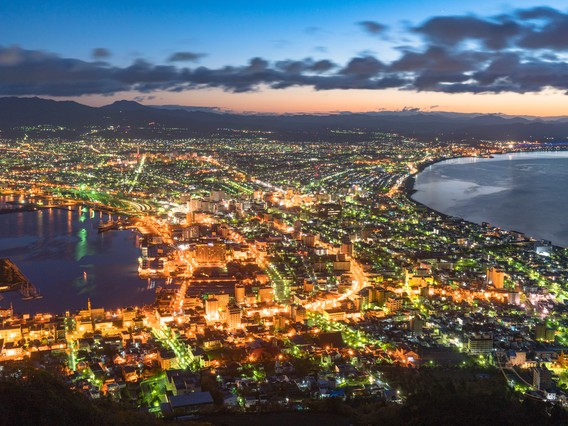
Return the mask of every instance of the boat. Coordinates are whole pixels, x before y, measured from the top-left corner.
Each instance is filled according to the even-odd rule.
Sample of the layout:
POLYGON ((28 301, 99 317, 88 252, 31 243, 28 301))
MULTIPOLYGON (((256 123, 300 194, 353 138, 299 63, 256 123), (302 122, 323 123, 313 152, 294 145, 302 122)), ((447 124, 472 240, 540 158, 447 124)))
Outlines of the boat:
POLYGON ((99 223, 98 228, 99 233, 107 231, 115 228, 116 224, 114 221, 110 220, 107 222, 103 222, 99 223))

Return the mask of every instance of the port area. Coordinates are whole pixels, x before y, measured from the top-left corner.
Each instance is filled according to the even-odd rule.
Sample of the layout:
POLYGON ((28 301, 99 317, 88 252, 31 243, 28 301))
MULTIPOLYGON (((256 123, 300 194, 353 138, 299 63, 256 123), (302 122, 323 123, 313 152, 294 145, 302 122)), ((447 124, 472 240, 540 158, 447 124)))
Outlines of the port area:
POLYGON ((111 230, 135 229, 138 229, 138 222, 131 218, 122 219, 120 217, 116 220, 111 219, 105 222, 100 222, 98 226, 98 232, 101 233, 111 230))
POLYGON ((4 292, 17 291, 23 300, 37 299, 42 298, 38 289, 28 280, 14 263, 8 258, 0 258, 0 292, 4 292))

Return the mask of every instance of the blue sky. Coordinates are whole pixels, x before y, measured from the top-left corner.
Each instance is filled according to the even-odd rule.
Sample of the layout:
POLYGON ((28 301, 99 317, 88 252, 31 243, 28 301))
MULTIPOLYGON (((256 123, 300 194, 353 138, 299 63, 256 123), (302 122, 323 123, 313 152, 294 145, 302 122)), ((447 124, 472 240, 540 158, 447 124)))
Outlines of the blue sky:
MULTIPOLYGON (((451 76, 436 76, 441 85, 419 85, 407 79, 411 70, 393 71, 377 66, 374 75, 356 75, 356 83, 340 81, 349 71, 348 66, 354 58, 372 58, 389 68, 408 51, 432 54, 428 49, 438 44, 457 58, 468 50, 488 51, 485 40, 469 33, 459 40, 461 51, 428 33, 417 33, 416 29, 435 17, 461 17, 474 16, 485 22, 497 22, 504 28, 500 15, 510 15, 515 22, 521 18, 512 15, 515 10, 531 10, 538 6, 554 7, 562 15, 567 9, 564 2, 515 1, 514 5, 484 0, 474 2, 420 1, 235 1, 12 1, 5 0, 1 2, 0 48, 4 49, 4 62, 0 51, 0 78, 3 64, 8 77, 16 73, 12 58, 24 52, 27 59, 25 71, 37 63, 38 70, 3 86, 0 81, 0 94, 32 95, 36 89, 38 95, 73 99, 92 104, 107 103, 115 98, 136 98, 149 103, 203 104, 233 109, 283 112, 260 95, 272 96, 290 110, 298 96, 312 96, 313 102, 307 103, 301 98, 305 111, 342 110, 342 102, 351 110, 394 108, 417 104, 422 108, 437 103, 434 94, 447 109, 463 110, 468 102, 481 109, 485 103, 478 99, 485 96, 488 106, 496 105, 489 95, 473 95, 484 91, 477 80, 464 89, 464 77, 480 72, 481 68, 463 69, 461 79, 451 76), (125 90, 125 80, 97 92, 98 81, 82 81, 82 90, 62 86, 66 68, 89 67, 96 61, 105 61, 107 69, 113 67, 113 75, 141 60, 153 67, 163 65, 179 69, 205 67, 208 75, 191 76, 192 85, 150 85, 145 79, 142 86, 135 81, 125 90), (267 71, 279 70, 277 63, 289 60, 330 61, 334 66, 318 77, 326 78, 326 83, 313 83, 312 69, 301 71, 303 79, 280 82, 278 77, 263 78, 245 87, 240 74, 239 87, 232 83, 224 85, 222 69, 247 67, 253 57, 267 62, 244 69, 247 74, 260 67, 267 71), (30 59, 35 53, 80 61, 58 67, 55 71, 30 59), (374 33, 360 22, 369 22, 385 27, 374 33), (404 90, 404 104, 395 102, 400 90, 404 90), (43 79, 57 73, 46 90, 43 79), (177 52, 180 60, 170 61, 177 52), (41 75, 41 66, 48 71, 41 75), (367 77, 372 84, 364 84, 367 77)), ((565 87, 527 86, 525 75, 523 82, 501 87, 494 80, 487 92, 517 104, 516 96, 523 95, 530 103, 543 104, 543 93, 555 108, 563 105, 565 87)), ((531 47, 531 58, 523 54, 523 61, 529 62, 536 58, 549 64, 555 54, 555 73, 564 72, 564 46, 545 46, 538 51, 531 47)), ((498 47, 500 55, 519 54, 519 46, 498 47)), ((493 46, 492 57, 480 57, 486 68, 497 61, 493 46)), ((526 22, 526 29, 537 24, 538 17, 526 22)), ((18 70, 20 77, 29 74, 18 70)), ((531 72, 536 66, 521 72, 531 72)))

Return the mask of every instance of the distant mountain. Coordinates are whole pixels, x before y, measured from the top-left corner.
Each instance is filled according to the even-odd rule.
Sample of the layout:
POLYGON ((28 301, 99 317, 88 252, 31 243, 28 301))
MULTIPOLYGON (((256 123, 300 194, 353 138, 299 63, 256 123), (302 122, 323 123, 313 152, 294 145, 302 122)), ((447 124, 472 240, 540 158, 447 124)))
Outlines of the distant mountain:
POLYGON ((170 110, 176 110, 193 111, 216 112, 221 112, 221 109, 217 107, 197 106, 191 106, 171 105, 152 105, 153 108, 156 108, 170 110))
MULTIPOLYGON (((539 118, 503 116, 498 114, 468 114, 437 112, 403 111, 399 112, 345 113, 322 115, 298 114, 277 115, 231 114, 200 107, 148 106, 132 101, 118 101, 102 107, 91 107, 70 101, 56 101, 38 98, 2 97, 0 101, 0 129, 5 135, 16 134, 23 128, 41 125, 61 126, 79 134, 87 126, 122 129, 126 128, 140 136, 162 132, 165 128, 176 129, 177 135, 215 132, 221 129, 251 129, 275 131, 290 135, 300 132, 306 135, 336 130, 358 128, 383 132, 394 132, 409 136, 434 137, 449 139, 526 139, 537 140, 546 138, 563 139, 568 138, 568 122, 565 117, 543 120, 539 118)), ((337 140, 345 140, 346 136, 336 136, 337 140)))
POLYGON ((111 104, 102 107, 100 108, 106 110, 123 111, 147 111, 151 108, 134 101, 123 100, 119 100, 111 104))

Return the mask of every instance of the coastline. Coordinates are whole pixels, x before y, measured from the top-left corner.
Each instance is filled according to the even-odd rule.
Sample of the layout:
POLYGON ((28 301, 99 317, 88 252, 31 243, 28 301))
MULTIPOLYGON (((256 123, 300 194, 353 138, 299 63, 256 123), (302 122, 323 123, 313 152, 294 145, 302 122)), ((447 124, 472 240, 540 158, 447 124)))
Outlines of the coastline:
MULTIPOLYGON (((48 312, 62 314, 68 310, 73 311, 83 309, 83 305, 89 297, 96 306, 102 306, 108 309, 118 309, 145 305, 153 303, 153 295, 146 297, 147 286, 137 271, 137 259, 140 255, 140 248, 132 244, 140 233, 137 229, 127 232, 117 232, 104 237, 97 230, 98 214, 84 222, 79 221, 77 209, 53 208, 53 220, 41 226, 54 226, 53 231, 44 230, 46 235, 52 231, 53 235, 45 236, 32 244, 44 244, 39 248, 47 253, 44 257, 33 259, 40 266, 41 274, 29 266, 32 258, 20 247, 15 249, 12 260, 20 267, 26 269, 25 274, 44 296, 42 301, 24 301, 14 292, 3 293, 2 307, 10 302, 14 302, 14 310, 22 314, 34 314, 48 312), (59 268, 46 269, 45 264, 49 261, 56 262, 59 268), (60 294, 65 294, 65 305, 62 304, 60 294), (79 228, 87 228, 87 233, 81 233, 79 228), (67 219, 67 212, 74 215, 71 219, 67 219), (114 262, 118 257, 122 261, 114 262), (120 274, 121 279, 115 278, 120 274), (58 257, 53 258, 55 252, 58 257), (63 230, 62 234, 56 233, 63 230)), ((21 215, 24 224, 35 223, 38 219, 21 215)), ((14 235, 3 235, 8 241, 20 238, 14 235)), ((19 212, 15 212, 14 217, 5 217, 12 223, 19 212)), ((9 241, 3 250, 10 250, 9 241)), ((107 215, 106 211, 92 209, 107 215)), ((36 214, 47 209, 37 209, 36 214)), ((78 203, 75 207, 84 207, 78 203)))
MULTIPOLYGON (((428 162, 423 163, 417 168, 417 172, 406 177, 402 185, 404 195, 408 201, 419 207, 427 210, 439 215, 444 219, 453 218, 457 218, 469 224, 480 226, 482 224, 468 220, 462 217, 450 215, 435 209, 423 203, 412 198, 412 196, 418 191, 415 189, 416 177, 426 169, 426 168, 436 164, 456 159, 475 158, 482 158, 484 157, 468 156, 454 156, 440 159, 436 159, 428 162)), ((526 151, 520 150, 505 151, 497 155, 532 153, 559 152, 568 152, 568 149, 564 149, 548 150, 546 149, 526 151)), ((552 248, 563 250, 568 248, 560 245, 555 244, 551 241, 552 248)), ((527 238, 536 241, 540 241, 537 239, 531 235, 524 234, 527 238)), ((515 231, 511 229, 499 228, 508 233, 515 231)))

